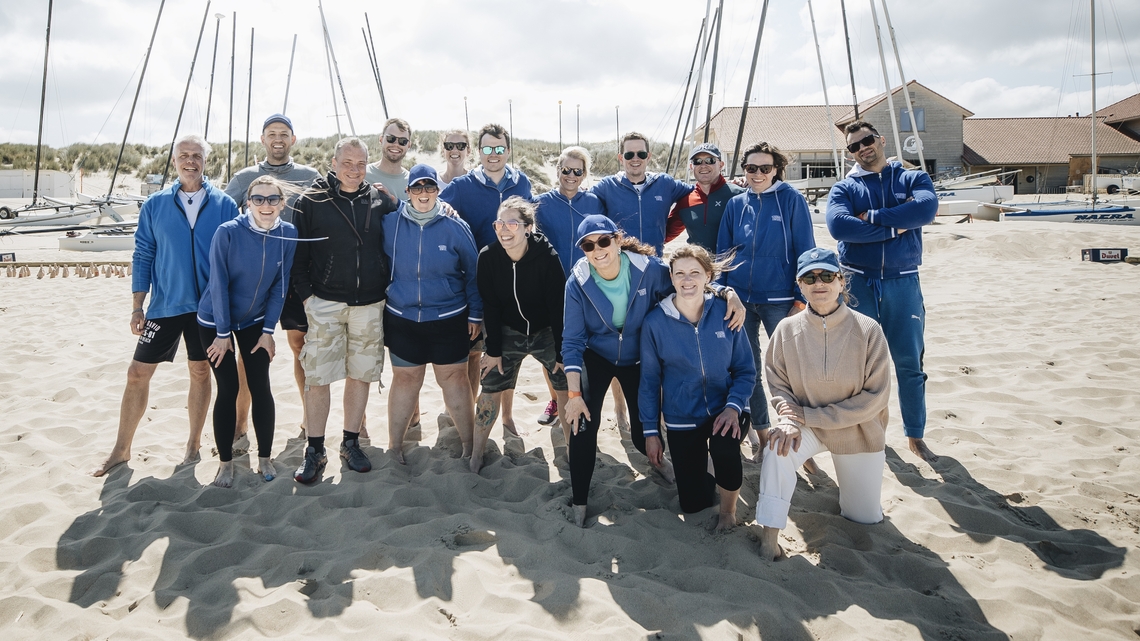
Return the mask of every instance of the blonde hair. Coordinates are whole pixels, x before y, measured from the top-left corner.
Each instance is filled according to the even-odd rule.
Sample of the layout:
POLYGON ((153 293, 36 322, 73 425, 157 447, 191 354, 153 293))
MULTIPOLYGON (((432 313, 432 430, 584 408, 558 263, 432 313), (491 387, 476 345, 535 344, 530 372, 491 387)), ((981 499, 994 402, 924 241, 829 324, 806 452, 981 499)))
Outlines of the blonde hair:
POLYGON ((735 269, 733 263, 735 256, 735 250, 730 250, 720 255, 715 256, 705 248, 699 245, 688 244, 679 248, 671 254, 668 263, 671 272, 676 261, 681 259, 688 258, 695 259, 709 276, 709 281, 705 286, 706 290, 711 290, 711 284, 720 274, 735 269))
POLYGON ((558 166, 563 167, 565 161, 569 158, 577 159, 582 162, 586 176, 590 173, 592 161, 589 151, 583 147, 579 146, 571 146, 565 148, 560 155, 558 159, 558 166))

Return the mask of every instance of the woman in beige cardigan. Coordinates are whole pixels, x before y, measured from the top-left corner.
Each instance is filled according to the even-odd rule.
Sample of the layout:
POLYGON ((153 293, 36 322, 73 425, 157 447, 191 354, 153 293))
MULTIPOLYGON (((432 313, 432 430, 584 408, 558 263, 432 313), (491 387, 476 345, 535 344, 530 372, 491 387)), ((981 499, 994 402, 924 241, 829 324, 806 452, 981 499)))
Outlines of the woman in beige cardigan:
POLYGON ((836 470, 842 516, 857 523, 872 524, 882 520, 881 489, 890 384, 890 359, 884 334, 875 320, 847 308, 846 282, 834 251, 813 247, 798 258, 797 279, 809 308, 780 322, 771 338, 765 359, 766 376, 778 419, 769 434, 768 447, 764 452, 756 514, 757 523, 762 526, 761 556, 770 561, 783 555, 778 540, 779 531, 785 527, 796 482, 796 470, 808 457, 830 450, 836 470))

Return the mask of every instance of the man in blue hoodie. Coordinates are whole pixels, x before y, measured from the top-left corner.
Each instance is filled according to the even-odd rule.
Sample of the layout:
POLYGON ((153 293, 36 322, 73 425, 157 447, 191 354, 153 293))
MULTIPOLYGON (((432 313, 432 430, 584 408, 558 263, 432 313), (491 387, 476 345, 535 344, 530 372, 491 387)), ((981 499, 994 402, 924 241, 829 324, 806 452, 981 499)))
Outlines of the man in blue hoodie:
POLYGON ((857 162, 845 179, 834 185, 829 196, 826 219, 830 234, 837 240, 841 264, 848 273, 854 309, 875 319, 882 325, 895 367, 903 426, 912 452, 930 462, 938 459, 923 442, 926 421, 925 386, 926 376, 923 370, 925 312, 918 271, 922 256, 922 227, 934 221, 938 204, 930 177, 923 171, 904 169, 900 162, 887 162, 884 140, 871 124, 858 119, 845 127, 847 148, 857 162))
POLYGON ((210 371, 205 350, 198 335, 197 308, 208 283, 210 246, 215 232, 221 224, 237 217, 238 210, 234 200, 210 184, 203 173, 210 146, 201 136, 187 135, 175 143, 174 162, 179 177, 169 188, 151 195, 140 209, 132 266, 133 309, 130 320, 131 331, 139 338, 127 375, 115 446, 101 467, 91 473, 98 478, 130 459, 133 437, 146 408, 151 378, 161 362, 173 362, 180 340, 185 340, 190 378, 188 404, 190 431, 183 463, 198 461, 201 436, 211 396, 210 371), (148 292, 152 296, 145 313, 143 308, 148 292))

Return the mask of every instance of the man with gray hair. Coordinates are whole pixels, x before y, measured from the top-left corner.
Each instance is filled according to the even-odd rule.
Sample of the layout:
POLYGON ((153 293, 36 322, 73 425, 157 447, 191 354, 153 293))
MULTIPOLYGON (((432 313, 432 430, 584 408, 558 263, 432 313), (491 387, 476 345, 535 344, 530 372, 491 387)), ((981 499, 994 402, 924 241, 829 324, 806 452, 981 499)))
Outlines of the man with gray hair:
POLYGON ((117 438, 114 448, 101 467, 92 472, 95 477, 103 476, 113 468, 130 460, 133 437, 147 406, 151 379, 160 361, 173 362, 180 340, 185 340, 190 378, 188 404, 190 432, 183 460, 184 464, 198 460, 201 438, 211 394, 209 363, 198 334, 197 309, 209 276, 209 254, 214 233, 221 224, 238 216, 235 200, 210 184, 203 172, 210 147, 200 135, 186 135, 175 143, 173 160, 178 177, 169 188, 151 195, 140 209, 132 266, 133 307, 130 318, 130 330, 139 337, 127 374, 127 383, 122 399, 117 438), (145 314, 143 306, 149 291, 151 298, 145 314))
POLYGON ((344 429, 340 454, 354 472, 368 472, 372 466, 359 444, 361 424, 366 408, 370 383, 380 380, 384 362, 382 321, 390 270, 383 249, 382 217, 396 209, 398 201, 365 182, 369 148, 357 137, 338 140, 328 177, 316 181, 297 202, 294 222, 300 239, 291 274, 294 288, 306 311, 309 326, 301 356, 305 377, 308 445, 301 465, 294 474, 295 481, 308 484, 316 481, 327 464, 323 439, 331 403, 329 384, 344 379, 344 429))

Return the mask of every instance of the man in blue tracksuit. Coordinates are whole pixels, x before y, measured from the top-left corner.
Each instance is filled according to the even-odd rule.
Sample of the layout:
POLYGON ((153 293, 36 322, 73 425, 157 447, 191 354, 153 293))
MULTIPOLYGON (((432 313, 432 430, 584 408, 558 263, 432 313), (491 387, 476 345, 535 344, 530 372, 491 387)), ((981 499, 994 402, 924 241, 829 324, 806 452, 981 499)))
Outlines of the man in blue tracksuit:
POLYGON ((900 162, 888 162, 885 155, 885 141, 869 123, 858 120, 845 127, 848 150, 854 155, 857 165, 830 192, 826 216, 829 232, 837 241, 842 266, 849 273, 850 291, 856 301, 851 306, 858 311, 876 319, 883 327, 895 367, 903 425, 912 452, 929 462, 938 459, 923 442, 926 419, 925 388, 926 375, 923 370, 925 312, 918 271, 922 255, 922 227, 934 221, 938 204, 931 180, 924 171, 904 170, 900 162))
POLYGON ((209 253, 213 237, 219 225, 237 217, 239 212, 234 200, 208 182, 203 172, 210 146, 202 137, 188 134, 175 143, 173 159, 179 177, 170 187, 151 196, 140 209, 132 266, 133 309, 130 322, 131 331, 140 338, 130 365, 122 402, 116 443, 109 457, 93 474, 101 477, 116 466, 129 460, 133 437, 146 408, 151 378, 160 362, 174 360, 180 340, 185 340, 190 378, 188 402, 190 433, 185 456, 186 461, 196 460, 211 394, 209 363, 199 336, 196 316, 200 300, 209 280, 209 253), (152 298, 144 314, 143 306, 149 292, 152 298))
POLYGON ((662 254, 665 242, 668 216, 673 203, 693 190, 693 186, 680 181, 665 173, 652 173, 647 171, 650 156, 648 139, 640 133, 631 132, 622 137, 619 160, 623 171, 600 180, 591 190, 603 203, 606 216, 615 222, 626 235, 635 237, 642 242, 654 247, 658 255, 662 254))

